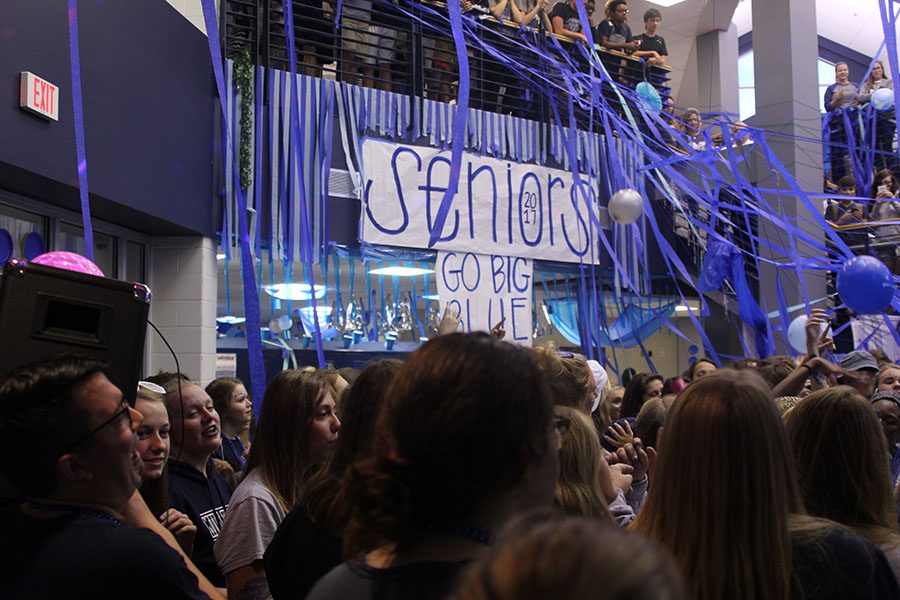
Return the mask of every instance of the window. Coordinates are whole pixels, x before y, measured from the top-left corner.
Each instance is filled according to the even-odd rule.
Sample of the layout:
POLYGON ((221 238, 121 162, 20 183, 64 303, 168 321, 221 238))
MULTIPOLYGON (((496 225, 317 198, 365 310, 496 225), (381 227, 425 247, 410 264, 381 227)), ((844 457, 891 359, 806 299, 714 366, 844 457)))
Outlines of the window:
POLYGON ((755 84, 753 54, 752 50, 738 57, 738 75, 739 97, 739 116, 740 120, 745 120, 754 115, 756 111, 755 102, 755 84))
MULTIPOLYGON (((740 120, 745 120, 756 113, 755 101, 755 82, 753 56, 752 50, 745 53, 738 58, 739 115, 740 120)), ((834 64, 819 58, 818 63, 818 80, 819 84, 818 97, 820 112, 824 112, 824 93, 828 86, 834 82, 834 64)))
MULTIPOLYGON (((36 214, 9 206, 0 204, 0 229, 8 231, 13 242, 11 258, 31 258, 26 251, 25 244, 26 239, 30 234, 34 233, 40 236, 40 251, 46 251, 47 218, 36 214)), ((31 243, 37 242, 36 238, 31 243)))
MULTIPOLYGON (((107 277, 117 278, 116 238, 94 230, 93 234, 94 240, 94 254, 93 261, 107 277)), ((59 224, 59 234, 57 240, 56 249, 80 254, 84 254, 84 230, 82 226, 72 224, 61 220, 59 224)))
POLYGON ((140 243, 127 240, 125 244, 125 258, 124 256, 125 267, 124 280, 131 282, 145 282, 145 245, 140 243))
POLYGON ((820 112, 825 112, 824 99, 825 90, 835 81, 835 75, 834 64, 824 60, 820 59, 818 61, 818 72, 819 92, 818 97, 820 112))

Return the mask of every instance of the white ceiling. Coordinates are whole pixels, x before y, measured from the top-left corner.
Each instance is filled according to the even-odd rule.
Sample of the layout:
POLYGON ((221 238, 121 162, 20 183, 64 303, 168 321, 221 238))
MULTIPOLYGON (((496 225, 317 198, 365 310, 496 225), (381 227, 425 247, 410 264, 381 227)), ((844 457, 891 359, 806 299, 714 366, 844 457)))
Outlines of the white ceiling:
MULTIPOLYGON (((820 36, 870 57, 874 57, 884 37, 879 5, 880 0, 816 0, 816 27, 820 36)), ((734 20, 739 36, 752 30, 751 15, 752 0, 742 0, 734 13, 734 20)), ((894 1, 895 11, 899 5, 894 1)), ((690 0, 694 3, 701 0, 690 0)))

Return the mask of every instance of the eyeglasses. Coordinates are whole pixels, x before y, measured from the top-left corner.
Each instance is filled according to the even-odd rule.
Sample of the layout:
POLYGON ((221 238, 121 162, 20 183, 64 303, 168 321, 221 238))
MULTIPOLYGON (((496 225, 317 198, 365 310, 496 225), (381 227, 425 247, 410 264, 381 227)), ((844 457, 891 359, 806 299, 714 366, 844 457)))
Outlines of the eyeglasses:
POLYGON ((128 425, 130 428, 132 424, 131 408, 124 400, 122 403, 123 407, 108 419, 88 433, 80 438, 65 449, 61 454, 66 454, 81 444, 85 442, 109 425, 120 419, 123 415, 127 417, 128 425))

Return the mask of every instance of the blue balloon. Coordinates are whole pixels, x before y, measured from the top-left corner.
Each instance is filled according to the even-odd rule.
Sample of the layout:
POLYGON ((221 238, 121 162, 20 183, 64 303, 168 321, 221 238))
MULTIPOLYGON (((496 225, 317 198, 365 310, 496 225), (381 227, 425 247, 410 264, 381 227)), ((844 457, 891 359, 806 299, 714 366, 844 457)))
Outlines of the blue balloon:
POLYGON ((856 256, 847 262, 837 276, 837 291, 842 301, 850 308, 859 314, 877 314, 886 310, 890 304, 894 294, 895 288, 892 276, 886 265, 879 260, 871 256, 856 256))

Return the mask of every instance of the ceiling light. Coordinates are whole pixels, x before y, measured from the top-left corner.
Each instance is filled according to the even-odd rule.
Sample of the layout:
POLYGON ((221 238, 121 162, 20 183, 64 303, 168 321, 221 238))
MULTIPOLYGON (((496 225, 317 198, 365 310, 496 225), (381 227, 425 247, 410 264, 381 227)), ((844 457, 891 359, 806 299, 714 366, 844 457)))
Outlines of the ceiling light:
POLYGON ((433 269, 413 267, 393 266, 370 270, 369 275, 407 276, 411 277, 434 273, 433 269))
POLYGON ((427 294, 429 295, 424 295, 420 297, 423 299, 435 301, 440 301, 440 298, 438 294, 427 294))
POLYGON ((216 258, 218 260, 223 260, 226 258, 226 254, 224 253, 217 253, 216 258))
MULTIPOLYGON (((263 291, 275 298, 281 300, 310 300, 312 288, 308 283, 281 283, 272 285, 263 286, 263 291)), ((315 285, 315 298, 320 298, 324 297, 326 289, 323 285, 315 285)))
POLYGON ((651 4, 655 4, 659 6, 666 7, 670 7, 677 4, 684 2, 686 0, 648 0, 651 4))
POLYGON ((246 321, 246 317, 240 317, 229 315, 219 317, 215 320, 221 324, 226 324, 231 325, 244 323, 246 321))

